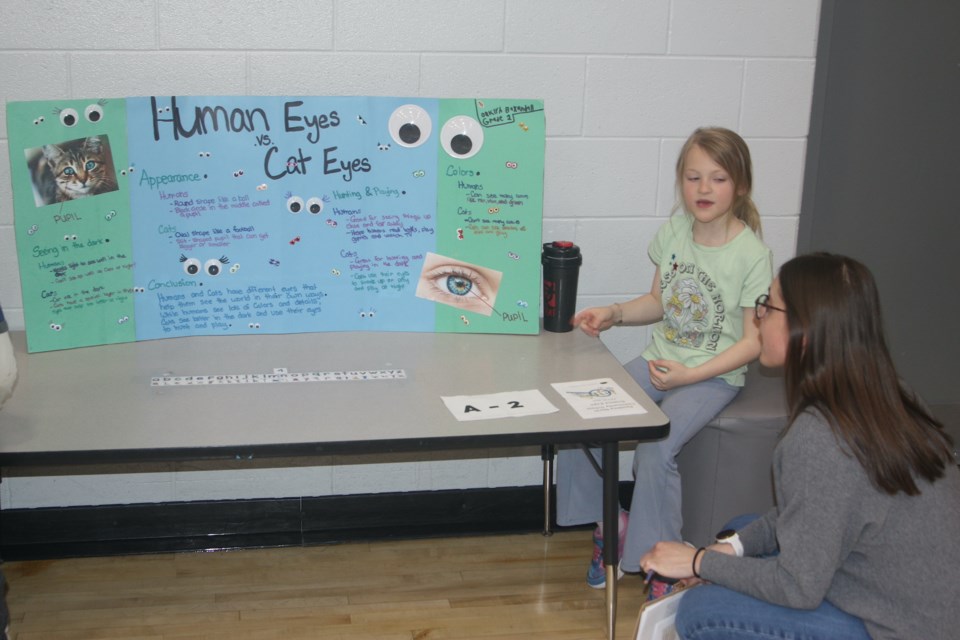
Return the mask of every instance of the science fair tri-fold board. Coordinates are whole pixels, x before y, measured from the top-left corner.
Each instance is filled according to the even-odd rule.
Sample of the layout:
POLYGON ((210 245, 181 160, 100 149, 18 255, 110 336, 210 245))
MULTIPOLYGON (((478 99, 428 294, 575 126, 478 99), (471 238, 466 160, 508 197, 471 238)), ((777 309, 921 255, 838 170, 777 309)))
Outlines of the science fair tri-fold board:
POLYGON ((535 334, 538 330, 545 121, 541 100, 356 97, 151 96, 134 98, 16 102, 6 105, 16 234, 28 347, 32 352, 181 336, 374 330, 535 334))

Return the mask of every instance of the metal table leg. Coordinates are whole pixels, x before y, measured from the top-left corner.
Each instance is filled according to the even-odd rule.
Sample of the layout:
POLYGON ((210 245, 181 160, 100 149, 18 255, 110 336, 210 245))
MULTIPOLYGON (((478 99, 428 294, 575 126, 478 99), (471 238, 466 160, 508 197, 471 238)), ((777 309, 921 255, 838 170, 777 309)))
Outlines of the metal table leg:
POLYGON ((603 536, 604 544, 603 553, 606 572, 606 593, 607 637, 611 640, 615 640, 615 633, 617 606, 617 591, 619 519, 619 499, 618 495, 619 475, 619 448, 616 442, 603 443, 602 459, 603 469, 603 536))
POLYGON ((554 453, 555 451, 554 445, 541 445, 541 457, 543 461, 543 481, 544 503, 544 515, 543 536, 551 536, 553 532, 551 528, 551 499, 553 476, 554 453))

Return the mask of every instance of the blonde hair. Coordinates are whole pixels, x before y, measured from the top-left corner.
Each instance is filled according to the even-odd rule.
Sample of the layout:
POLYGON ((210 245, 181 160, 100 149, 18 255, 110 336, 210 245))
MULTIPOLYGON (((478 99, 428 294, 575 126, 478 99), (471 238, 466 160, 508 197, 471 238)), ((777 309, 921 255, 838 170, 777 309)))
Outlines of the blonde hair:
POLYGON ((736 194, 732 209, 735 216, 752 229, 758 236, 762 235, 759 211, 752 199, 752 166, 749 148, 740 135, 728 129, 719 127, 703 127, 695 130, 682 147, 676 164, 676 182, 678 194, 678 200, 675 210, 683 206, 682 185, 684 165, 688 152, 694 147, 699 147, 715 162, 728 173, 734 185, 736 194))

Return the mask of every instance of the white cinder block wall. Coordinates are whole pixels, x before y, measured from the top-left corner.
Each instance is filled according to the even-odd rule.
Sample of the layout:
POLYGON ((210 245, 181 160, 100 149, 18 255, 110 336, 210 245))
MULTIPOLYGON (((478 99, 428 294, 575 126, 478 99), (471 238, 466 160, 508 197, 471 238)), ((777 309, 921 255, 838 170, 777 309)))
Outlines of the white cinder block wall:
MULTIPOLYGON (((763 217, 764 234, 778 265, 794 255, 814 71, 820 0, 610 0, 605 2, 576 0, 278 0, 256 5, 219 0, 3 1, 0 29, 0 121, 6 122, 6 101, 169 95, 338 95, 543 98, 547 116, 544 240, 576 240, 585 254, 580 284, 580 307, 627 299, 649 290, 653 272, 645 247, 674 204, 674 164, 681 142, 698 125, 721 125, 740 131, 753 149, 756 198, 763 217)), ((0 487, 0 501, 7 508, 312 495, 538 484, 541 479, 540 456, 531 450, 467 452, 465 460, 437 454, 427 459, 402 456, 295 461, 276 467, 261 463, 124 466, 122 474, 49 469, 35 476, 9 469, 0 487)), ((14 235, 6 126, 0 132, 0 300, 13 329, 23 329, 22 299, 14 235)), ((623 363, 639 354, 648 337, 644 327, 608 331, 603 339, 623 363)), ((51 398, 70 402, 66 390, 51 390, 51 398)), ((79 402, 110 402, 107 389, 103 397, 79 402)))

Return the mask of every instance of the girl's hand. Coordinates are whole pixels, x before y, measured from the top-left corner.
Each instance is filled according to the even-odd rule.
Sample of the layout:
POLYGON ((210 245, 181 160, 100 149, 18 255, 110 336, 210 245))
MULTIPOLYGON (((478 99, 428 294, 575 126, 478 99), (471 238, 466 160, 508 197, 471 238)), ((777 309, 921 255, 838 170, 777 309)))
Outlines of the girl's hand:
POLYGON ((646 572, 651 570, 663 577, 678 579, 689 579, 694 578, 692 563, 697 550, 686 543, 661 541, 657 543, 641 558, 640 563, 642 570, 646 572))
POLYGON ((593 337, 597 337, 599 333, 611 327, 614 323, 614 312, 613 308, 609 306, 603 307, 592 307, 581 311, 575 315, 571 322, 574 327, 580 327, 583 332, 593 337))
POLYGON ((652 360, 648 362, 648 366, 651 382, 656 389, 664 391, 685 385, 693 382, 691 370, 680 362, 668 360, 652 360))

